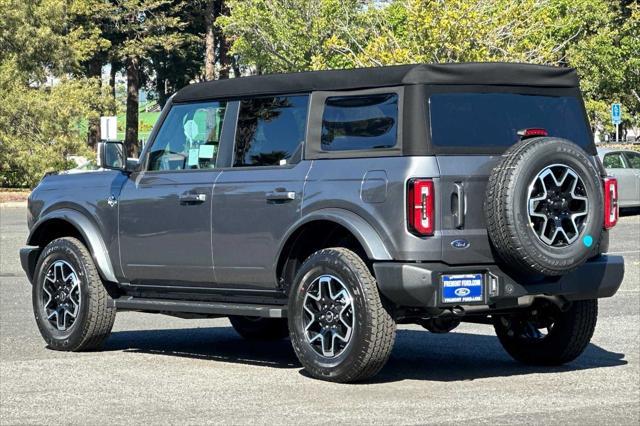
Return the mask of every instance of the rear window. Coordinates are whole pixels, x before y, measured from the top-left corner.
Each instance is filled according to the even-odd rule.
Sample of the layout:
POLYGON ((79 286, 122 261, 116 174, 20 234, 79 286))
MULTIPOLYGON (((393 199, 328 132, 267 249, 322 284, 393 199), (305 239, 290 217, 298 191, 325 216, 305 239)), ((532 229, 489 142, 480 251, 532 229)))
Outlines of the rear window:
POLYGON ((431 95, 429 99, 432 144, 437 147, 458 148, 476 148, 483 151, 503 151, 508 147, 519 141, 517 130, 528 128, 545 128, 550 136, 565 138, 585 148, 591 150, 592 142, 581 104, 578 98, 571 96, 548 96, 507 93, 440 93, 431 95))

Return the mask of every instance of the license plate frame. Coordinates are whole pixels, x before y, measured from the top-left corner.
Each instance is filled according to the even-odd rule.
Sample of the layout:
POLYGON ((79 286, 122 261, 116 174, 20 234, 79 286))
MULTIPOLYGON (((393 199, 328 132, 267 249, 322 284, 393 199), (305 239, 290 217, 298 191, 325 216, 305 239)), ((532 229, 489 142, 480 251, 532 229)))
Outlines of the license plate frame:
POLYGON ((484 304, 486 299, 485 277, 483 273, 460 273, 458 274, 442 274, 440 278, 440 299, 442 304, 449 305, 463 305, 484 304))

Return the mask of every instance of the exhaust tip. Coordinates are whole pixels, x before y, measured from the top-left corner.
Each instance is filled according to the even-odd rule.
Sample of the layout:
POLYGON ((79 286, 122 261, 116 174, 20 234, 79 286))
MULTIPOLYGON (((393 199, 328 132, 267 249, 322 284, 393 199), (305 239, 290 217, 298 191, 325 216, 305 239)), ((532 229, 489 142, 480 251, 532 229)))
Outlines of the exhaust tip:
POLYGON ((453 307, 452 306, 451 311, 452 313, 457 316, 464 316, 465 314, 465 310, 462 306, 458 305, 453 307))

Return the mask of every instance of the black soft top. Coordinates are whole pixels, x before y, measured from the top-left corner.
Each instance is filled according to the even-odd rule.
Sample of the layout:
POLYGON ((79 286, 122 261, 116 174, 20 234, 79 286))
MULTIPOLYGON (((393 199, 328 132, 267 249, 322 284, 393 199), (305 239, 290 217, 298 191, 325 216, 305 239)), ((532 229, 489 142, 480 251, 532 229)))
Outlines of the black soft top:
POLYGON ((418 84, 437 85, 477 85, 520 86, 568 88, 578 87, 579 82, 574 69, 539 65, 515 63, 457 63, 453 64, 417 64, 341 70, 315 71, 254 76, 198 83, 187 86, 176 93, 172 102, 195 101, 216 98, 232 98, 249 96, 285 94, 319 91, 345 90, 418 84))

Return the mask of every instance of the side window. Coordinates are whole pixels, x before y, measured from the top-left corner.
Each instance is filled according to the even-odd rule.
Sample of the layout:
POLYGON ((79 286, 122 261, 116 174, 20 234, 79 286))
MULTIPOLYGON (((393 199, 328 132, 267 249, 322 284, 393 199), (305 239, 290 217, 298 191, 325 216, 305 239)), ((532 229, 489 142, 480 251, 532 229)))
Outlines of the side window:
POLYGON ((382 148, 390 148, 396 145, 397 139, 398 107, 398 94, 373 94, 371 95, 347 96, 330 97, 326 98, 322 120, 321 147, 322 151, 335 151, 360 150, 382 148))
POLYGON ((237 127, 235 144, 234 167, 257 166, 284 165, 292 156, 301 145, 305 137, 308 107, 308 95, 294 96, 262 97, 241 101, 237 127))
POLYGON ((222 102, 203 102, 205 103, 182 104, 173 105, 150 149, 149 156, 148 170, 153 171, 199 169, 206 169, 215 167, 226 104, 222 102))
POLYGON ((640 169, 640 155, 639 153, 631 152, 625 152, 624 156, 625 155, 629 164, 631 168, 636 169, 640 169))
POLYGON ((620 154, 618 153, 610 153, 605 155, 603 160, 603 164, 605 168, 624 168, 624 163, 620 154))

